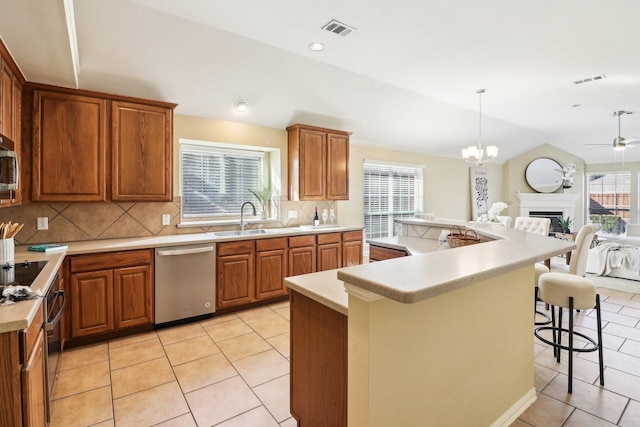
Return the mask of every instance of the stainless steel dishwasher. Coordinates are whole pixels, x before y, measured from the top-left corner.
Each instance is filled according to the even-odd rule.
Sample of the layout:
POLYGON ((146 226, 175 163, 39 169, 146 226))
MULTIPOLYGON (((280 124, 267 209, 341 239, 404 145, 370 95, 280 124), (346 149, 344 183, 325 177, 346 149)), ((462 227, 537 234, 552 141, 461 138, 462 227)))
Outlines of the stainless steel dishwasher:
POLYGON ((216 286, 216 252, 214 243, 155 248, 155 325, 211 314, 215 312, 216 286))

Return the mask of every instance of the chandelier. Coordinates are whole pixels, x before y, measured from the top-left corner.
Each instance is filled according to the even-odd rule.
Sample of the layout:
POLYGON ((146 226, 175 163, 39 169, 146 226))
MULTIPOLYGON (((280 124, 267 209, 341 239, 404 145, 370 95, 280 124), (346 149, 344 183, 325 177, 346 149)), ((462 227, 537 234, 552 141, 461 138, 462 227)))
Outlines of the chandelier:
POLYGON ((472 163, 478 166, 480 166, 487 162, 493 161, 497 156, 498 152, 497 146, 486 146, 486 158, 484 158, 485 151, 482 147, 482 95, 485 91, 485 89, 480 89, 475 92, 479 95, 479 137, 477 146, 470 146, 467 148, 462 149, 462 158, 468 163, 472 163))

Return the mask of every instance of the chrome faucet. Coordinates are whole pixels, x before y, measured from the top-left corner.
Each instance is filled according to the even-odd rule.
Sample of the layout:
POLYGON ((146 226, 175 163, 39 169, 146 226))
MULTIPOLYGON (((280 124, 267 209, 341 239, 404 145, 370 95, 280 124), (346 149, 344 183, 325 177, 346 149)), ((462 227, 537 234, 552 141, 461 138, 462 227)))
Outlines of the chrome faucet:
POLYGON ((244 232, 244 208, 247 204, 251 205, 253 211, 253 215, 256 216, 257 214, 256 209, 253 203, 246 201, 248 202, 244 202, 241 206, 240 217, 240 232, 244 232))

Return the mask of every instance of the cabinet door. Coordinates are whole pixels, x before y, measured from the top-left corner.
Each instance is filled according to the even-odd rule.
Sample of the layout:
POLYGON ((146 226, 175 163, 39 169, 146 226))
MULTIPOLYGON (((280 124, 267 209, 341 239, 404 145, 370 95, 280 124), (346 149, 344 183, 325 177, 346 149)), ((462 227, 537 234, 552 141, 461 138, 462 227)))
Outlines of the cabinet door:
POLYGON ((349 241, 343 243, 342 252, 343 259, 342 260, 342 267, 347 267, 349 266, 362 264, 363 254, 363 248, 362 241, 349 241))
POLYGON ((71 274, 71 333, 73 338, 112 331, 114 327, 113 292, 113 270, 89 272, 71 274))
POLYGON ((287 258, 286 253, 286 249, 275 249, 277 250, 261 251, 257 252, 256 257, 256 298, 261 299, 285 295, 288 289, 284 286, 284 278, 286 274, 287 258))
POLYGON ((106 161, 105 150, 106 145, 107 101, 103 99, 43 91, 34 91, 34 119, 32 157, 32 172, 33 200, 38 201, 106 201, 105 181, 106 161))
POLYGON ((316 270, 316 250, 315 246, 309 246, 305 247, 297 247, 289 249, 289 261, 288 276, 293 276, 315 272, 316 270))
POLYGON ((153 324, 154 318, 153 310, 154 304, 153 288, 151 266, 139 266, 113 270, 113 275, 115 322, 115 329, 148 324, 153 324))
POLYGON ((45 355, 45 336, 44 331, 40 329, 35 345, 21 373, 22 393, 23 427, 41 427, 47 425, 47 420, 46 395, 48 392, 46 384, 45 355))
POLYGON ((216 307, 219 309, 255 302, 254 256, 254 252, 241 254, 224 256, 219 256, 217 260, 217 296, 216 307))
POLYGON ((348 168, 349 158, 349 138, 345 135, 333 134, 329 133, 327 136, 327 181, 326 198, 329 200, 349 200, 349 172, 348 168))
POLYGON ((13 140, 15 139, 13 133, 14 128, 13 111, 13 74, 4 61, 0 60, 0 133, 13 140))
POLYGON ((127 201, 172 201, 172 109, 125 102, 112 101, 112 134, 111 138, 112 150, 112 200, 127 201))
POLYGON ((339 268, 341 267, 342 259, 342 245, 339 243, 333 243, 329 244, 317 245, 317 271, 322 271, 339 268))
MULTIPOLYGON (((20 160, 23 151, 21 138, 22 132, 21 128, 22 124, 22 83, 16 78, 14 78, 13 85, 13 106, 12 110, 13 120, 13 131, 12 135, 15 145, 15 150, 20 160)), ((26 175, 20 170, 21 175, 19 176, 18 189, 15 193, 15 198, 12 202, 12 204, 19 204, 22 200, 22 192, 24 188, 22 177, 26 175)))
POLYGON ((300 200, 324 200, 325 196, 326 170, 325 171, 326 157, 326 133, 314 130, 300 129, 300 200))

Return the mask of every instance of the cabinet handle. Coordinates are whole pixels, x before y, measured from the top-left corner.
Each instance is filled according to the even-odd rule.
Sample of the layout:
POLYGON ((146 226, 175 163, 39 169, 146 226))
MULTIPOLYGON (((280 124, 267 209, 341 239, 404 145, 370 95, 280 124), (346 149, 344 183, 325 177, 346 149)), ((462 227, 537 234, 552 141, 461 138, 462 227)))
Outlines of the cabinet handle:
POLYGON ((157 253, 158 256, 171 256, 182 255, 202 253, 213 252, 214 248, 213 246, 206 246, 208 247, 195 248, 185 249, 163 250, 158 250, 157 253))
POLYGON ((50 331, 54 329, 56 324, 58 323, 63 312, 64 307, 66 302, 66 295, 64 290, 59 290, 54 293, 55 297, 60 296, 62 297, 62 303, 58 311, 52 320, 44 324, 45 331, 50 331))

